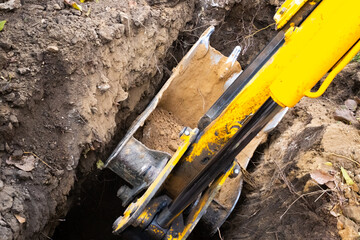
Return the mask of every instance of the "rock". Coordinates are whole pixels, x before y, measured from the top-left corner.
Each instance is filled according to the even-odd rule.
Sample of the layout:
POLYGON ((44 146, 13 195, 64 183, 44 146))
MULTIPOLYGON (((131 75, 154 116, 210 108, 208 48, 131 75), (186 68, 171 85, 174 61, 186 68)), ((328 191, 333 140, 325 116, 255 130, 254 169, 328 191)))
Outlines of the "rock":
POLYGON ((3 191, 6 189, 2 189, 4 190, 0 192, 0 212, 2 212, 6 211, 6 210, 11 208, 13 204, 13 199, 10 195, 3 191))
POLYGON ((12 210, 16 211, 14 212, 17 213, 23 213, 24 211, 24 206, 22 202, 19 198, 15 197, 13 203, 12 210))
POLYGON ((105 42, 109 42, 113 40, 114 36, 114 30, 112 28, 108 27, 101 27, 97 32, 100 38, 101 39, 105 42))
POLYGON ((8 185, 4 187, 3 192, 4 192, 10 196, 13 197, 15 196, 15 189, 11 186, 8 185))
POLYGON ((53 6, 53 9, 56 10, 61 10, 62 9, 59 4, 55 3, 53 6))
POLYGON ((12 150, 8 144, 9 143, 5 143, 5 150, 9 153, 13 152, 12 151, 12 150))
POLYGON ((0 179, 0 191, 3 190, 4 186, 3 180, 2 182, 0 179))
POLYGON ((10 115, 9 120, 13 123, 18 123, 18 120, 16 116, 14 115, 10 115))
POLYGON ((356 236, 358 236, 358 227, 354 222, 347 218, 343 216, 340 216, 338 219, 337 227, 339 231, 338 232, 342 240, 343 239, 350 239, 348 240, 355 239, 353 240, 357 239, 356 236))
POLYGON ((4 226, 0 226, 0 239, 3 240, 12 240, 13 238, 13 233, 12 233, 11 229, 8 228, 4 226))
POLYGON ((360 206, 352 205, 354 206, 347 206, 343 208, 343 212, 345 216, 346 216, 357 223, 358 224, 360 224, 360 206))
POLYGON ((345 102, 345 106, 350 110, 354 112, 355 112, 357 108, 357 104, 358 105, 356 101, 351 99, 347 99, 345 102))
POLYGON ((360 184, 360 174, 359 174, 355 176, 354 179, 356 182, 360 184))
POLYGON ((4 215, 5 220, 11 228, 12 229, 14 233, 19 233, 17 232, 21 229, 19 229, 19 223, 13 214, 8 213, 4 215))
POLYGON ((33 177, 31 173, 20 170, 18 170, 15 174, 17 179, 22 180, 28 180, 33 179, 33 177))
POLYGON ((6 176, 7 177, 11 177, 14 176, 14 171, 11 169, 5 168, 7 169, 2 170, 2 176, 4 176, 6 180, 6 176))
POLYGON ((347 124, 349 124, 349 123, 354 125, 358 125, 359 124, 353 113, 353 112, 348 109, 337 109, 334 114, 334 119, 338 121, 341 121, 347 124))
POLYGON ((98 89, 103 93, 110 89, 111 86, 107 83, 102 84, 98 85, 98 89))
POLYGON ((15 93, 11 92, 13 93, 10 93, 4 96, 4 97, 6 101, 13 102, 16 98, 16 97, 15 93))
POLYGON ((49 52, 54 53, 55 53, 59 52, 59 48, 55 45, 49 45, 46 50, 49 52))
POLYGON ((17 100, 13 101, 14 106, 20 107, 24 107, 26 104, 26 102, 27 98, 22 94, 21 94, 15 99, 17 100))
POLYGON ((14 150, 14 152, 12 154, 13 157, 16 158, 21 158, 23 154, 23 151, 20 149, 16 149, 18 150, 14 150))
POLYGON ((20 126, 19 125, 19 122, 16 116, 14 115, 10 115, 9 119, 12 124, 16 127, 20 126))
POLYGON ((20 75, 24 75, 30 72, 30 68, 24 67, 20 67, 22 68, 18 68, 17 71, 20 75))
POLYGON ((56 145, 54 143, 50 143, 49 146, 50 149, 53 150, 55 149, 56 145))
POLYGON ((96 114, 98 111, 99 110, 95 107, 91 107, 90 109, 92 114, 96 114))
POLYGON ((21 7, 21 1, 19 0, 10 0, 6 1, 2 3, 0 3, 0 10, 11 10, 16 9, 21 7))

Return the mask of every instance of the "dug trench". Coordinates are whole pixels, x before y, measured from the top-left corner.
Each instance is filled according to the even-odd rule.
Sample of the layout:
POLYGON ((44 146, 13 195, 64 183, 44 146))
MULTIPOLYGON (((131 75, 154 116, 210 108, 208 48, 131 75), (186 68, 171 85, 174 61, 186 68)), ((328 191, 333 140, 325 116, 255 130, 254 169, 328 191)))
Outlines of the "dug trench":
MULTIPOLYGON (((112 222, 124 211, 115 193, 123 182, 110 170, 98 170, 100 160, 105 161, 137 115, 140 114, 190 47, 210 24, 218 26, 210 43, 227 56, 237 44, 244 48, 239 60, 244 68, 270 40, 275 33, 272 27, 272 16, 280 3, 276 1, 220 1, 213 6, 206 1, 128 1, 115 1, 85 2, 83 14, 59 1, 32 1, 28 0, 9 11, 0 10, 0 19, 7 19, 6 27, 0 34, 0 162, 1 166, 0 197, 0 239, 120 239, 111 234, 112 222)), ((345 185, 338 168, 343 167, 356 183, 360 183, 360 173, 356 163, 347 159, 359 160, 359 131, 354 124, 343 123, 333 118, 333 112, 344 104, 345 100, 359 96, 359 63, 354 62, 336 79, 329 92, 319 100, 304 100, 288 113, 287 117, 259 148, 247 175, 245 187, 240 203, 214 239, 297 239, 310 238, 321 239, 356 238, 359 221, 358 192, 345 185), (332 162, 335 183, 339 186, 337 191, 329 191, 330 187, 319 186, 309 177, 311 172, 328 162, 332 162)), ((208 239, 201 224, 194 234, 192 239, 208 239)), ((166 128, 166 124, 160 123, 165 136, 171 136, 179 130, 166 128)), ((175 146, 167 144, 165 150, 173 150, 175 146)), ((359 110, 355 108, 355 115, 359 116, 359 110)))

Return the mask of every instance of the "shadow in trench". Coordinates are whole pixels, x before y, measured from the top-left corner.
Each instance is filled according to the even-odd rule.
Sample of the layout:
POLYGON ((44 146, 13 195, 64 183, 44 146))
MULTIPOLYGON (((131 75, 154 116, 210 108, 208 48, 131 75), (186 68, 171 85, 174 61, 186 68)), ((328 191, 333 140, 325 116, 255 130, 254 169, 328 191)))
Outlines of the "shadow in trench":
POLYGON ((109 240, 120 239, 119 236, 112 235, 112 225, 115 219, 122 214, 124 209, 121 205, 121 200, 116 195, 116 193, 121 184, 120 178, 114 173, 106 169, 102 171, 97 171, 87 178, 80 189, 73 195, 77 198, 74 205, 70 210, 62 223, 57 228, 52 239, 57 240, 109 240))

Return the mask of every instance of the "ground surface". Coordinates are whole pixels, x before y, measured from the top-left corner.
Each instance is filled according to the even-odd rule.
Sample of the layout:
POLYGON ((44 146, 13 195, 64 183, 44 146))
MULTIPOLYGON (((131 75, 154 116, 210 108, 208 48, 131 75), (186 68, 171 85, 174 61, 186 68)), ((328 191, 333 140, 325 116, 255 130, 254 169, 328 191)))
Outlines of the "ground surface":
MULTIPOLYGON (((243 50, 239 60, 244 68, 275 34, 272 25, 272 17, 279 1, 217 1, 212 3, 205 1, 118 1, 102 0, 82 4, 84 10, 82 14, 60 0, 44 1, 24 0, 13 10, 0 10, 0 20, 8 20, 0 34, 0 239, 116 239, 111 233, 111 223, 123 211, 115 195, 121 180, 108 170, 102 171, 96 170, 96 162, 106 158, 134 119, 144 108, 174 67, 201 33, 211 24, 218 26, 211 40, 212 46, 228 55, 236 45, 242 46, 243 50), (62 223, 54 235, 55 228, 62 223)), ((340 165, 347 170, 351 178, 360 183, 360 173, 357 164, 343 157, 359 160, 359 131, 355 126, 336 121, 332 116, 334 111, 348 99, 360 95, 359 63, 352 63, 336 80, 326 96, 318 100, 303 100, 300 105, 289 112, 285 120, 260 148, 249 171, 256 184, 247 188, 239 206, 221 231, 225 239, 283 239, 302 238, 333 239, 350 236, 357 231, 359 201, 356 191, 347 188, 339 172, 340 165), (336 191, 309 193, 320 190, 316 184, 311 184, 310 173, 328 161, 332 163, 339 187, 336 191), (300 195, 310 193, 296 201, 300 195), (329 152, 342 156, 330 155, 324 152, 329 152)), ((169 151, 174 147, 168 143, 169 151)))

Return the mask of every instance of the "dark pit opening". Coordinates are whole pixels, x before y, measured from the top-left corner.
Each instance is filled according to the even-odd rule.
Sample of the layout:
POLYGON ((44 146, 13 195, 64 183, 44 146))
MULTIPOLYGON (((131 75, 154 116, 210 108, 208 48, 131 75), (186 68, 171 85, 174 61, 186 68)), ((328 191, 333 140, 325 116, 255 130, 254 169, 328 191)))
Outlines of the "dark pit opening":
POLYGON ((97 170, 91 176, 87 177, 85 181, 73 196, 75 198, 74 203, 67 215, 58 226, 52 239, 57 240, 79 240, 83 239, 90 240, 109 240, 120 239, 119 237, 112 234, 112 225, 115 219, 122 214, 124 209, 121 205, 121 200, 115 195, 122 182, 120 178, 114 173, 107 169, 101 171, 97 170))

